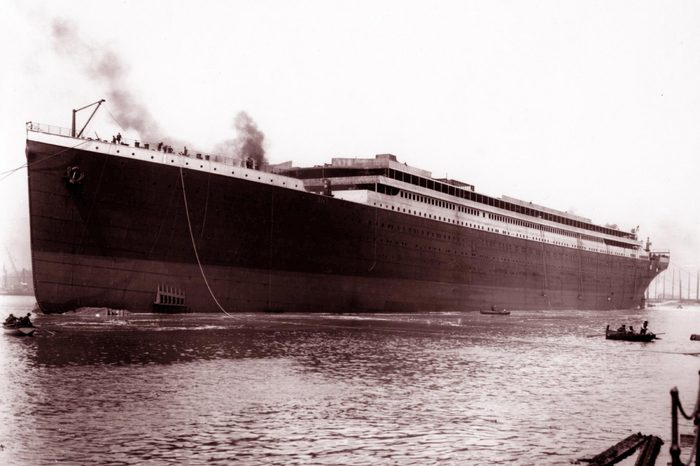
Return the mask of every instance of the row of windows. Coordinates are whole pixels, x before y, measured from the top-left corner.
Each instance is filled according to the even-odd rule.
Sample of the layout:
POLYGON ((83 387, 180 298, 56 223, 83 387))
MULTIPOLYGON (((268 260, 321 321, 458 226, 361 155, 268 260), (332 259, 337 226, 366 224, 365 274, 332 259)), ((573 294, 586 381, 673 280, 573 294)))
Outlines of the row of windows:
POLYGON ((407 199, 441 207, 459 211, 460 212, 478 216, 482 215, 485 216, 485 212, 465 206, 460 205, 445 201, 409 192, 401 191, 400 196, 407 199))
MULTIPOLYGON (((488 213, 488 218, 502 222, 548 232, 597 243, 620 247, 627 249, 632 249, 632 245, 612 240, 605 240, 601 238, 583 234, 579 234, 558 228, 496 214, 488 213)), ((487 213, 479 210, 445 201, 425 196, 419 194, 401 191, 400 197, 415 201, 420 202, 439 207, 446 208, 473 215, 486 217, 487 213)), ((561 245, 572 246, 565 243, 554 241, 553 243, 561 245)), ((436 218, 443 220, 442 216, 436 218)), ((583 248, 579 243, 578 248, 583 248)), ((508 233, 504 230, 503 233, 508 233)), ((460 222, 453 222, 459 224, 460 222)), ((460 223, 464 225, 464 222, 460 223)))
MULTIPOLYGON (((614 236, 633 239, 634 235, 614 229, 600 226, 577 220, 484 195, 475 192, 473 185, 457 186, 430 178, 426 178, 401 171, 388 168, 329 167, 316 167, 310 168, 291 170, 285 173, 289 176, 301 178, 321 178, 371 176, 384 176, 399 181, 468 200, 521 214, 587 230, 608 234, 614 236)), ((434 200, 436 202, 446 202, 434 200)))
POLYGON ((386 176, 393 179, 424 187, 457 197, 463 198, 483 204, 554 222, 620 237, 627 237, 632 238, 631 234, 612 229, 574 220, 569 218, 515 204, 488 196, 430 179, 427 179, 392 169, 386 169, 386 176))
MULTIPOLYGON (((537 224, 496 214, 489 214, 489 218, 503 222, 527 227, 537 229, 556 234, 558 234, 582 240, 586 240, 603 244, 605 243, 602 238, 589 236, 590 235, 580 234, 558 228, 552 227, 545 225, 537 224)), ((624 243, 620 243, 625 247, 629 247, 624 243)))
MULTIPOLYGON (((427 244, 414 243, 413 247, 417 249, 462 256, 468 256, 524 264, 532 264, 537 263, 545 267, 565 268, 567 263, 576 265, 579 269, 582 263, 598 264, 600 259, 598 255, 581 255, 577 253, 558 250, 543 250, 539 248, 526 245, 510 244, 499 241, 481 237, 467 239, 417 228, 370 220, 369 224, 384 229, 391 230, 401 233, 409 233, 439 240, 461 243, 456 249, 438 247, 427 244), (477 252, 477 250, 487 253, 496 249, 504 251, 509 255, 494 256, 477 252), (548 258, 546 265, 538 262, 526 259, 529 257, 544 257, 548 258)), ((404 241, 385 238, 378 240, 383 244, 408 249, 409 245, 404 241)), ((376 241, 375 237, 366 237, 365 241, 376 241)))
MULTIPOLYGON (((376 203, 372 205, 382 208, 390 209, 398 212, 411 214, 431 219, 496 233, 511 235, 507 230, 501 230, 480 225, 425 213, 388 204, 376 203)), ((459 206, 454 204, 440 200, 427 197, 412 193, 407 193, 402 191, 400 195, 405 198, 427 203, 433 205, 448 208, 454 208, 459 206)), ((515 233, 515 236, 524 239, 568 247, 574 247, 567 243, 540 238, 532 237, 515 233)), ((628 254, 607 250, 608 249, 588 248, 578 243, 577 249, 608 253, 614 255, 625 256, 628 254)), ((515 219, 510 219, 519 224, 519 225, 542 229, 546 226, 515 219)), ((609 245, 630 249, 629 245, 610 240, 605 240, 604 243, 619 243, 609 245)), ((496 220, 509 218, 489 213, 489 217, 496 220)), ((480 213, 486 216, 485 212, 478 211, 471 209, 478 216, 480 213)), ((586 235, 581 235, 583 239, 590 238, 586 235)), ((634 258, 634 253, 629 255, 634 258)))

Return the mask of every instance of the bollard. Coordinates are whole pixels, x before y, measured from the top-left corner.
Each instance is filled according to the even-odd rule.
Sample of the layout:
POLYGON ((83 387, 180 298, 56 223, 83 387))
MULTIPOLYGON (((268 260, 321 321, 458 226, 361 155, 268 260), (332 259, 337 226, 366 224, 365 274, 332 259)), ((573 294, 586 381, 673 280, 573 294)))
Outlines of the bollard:
MULTIPOLYGON (((700 429, 700 383, 699 381, 698 395, 697 397, 693 415, 696 435, 695 438, 695 465, 700 466, 700 431, 697 429, 700 429)), ((698 373, 700 378, 700 370, 698 373)))
MULTIPOLYGON (((685 466, 680 457, 681 451, 680 451, 678 431, 678 412, 679 410, 685 419, 692 420, 695 426, 695 444, 694 448, 695 460, 694 465, 700 466, 700 384, 699 382, 698 389, 698 393, 695 405, 692 414, 688 415, 683 409, 680 401, 677 387, 672 388, 670 392, 672 400, 672 425, 670 453, 672 461, 670 466, 685 466)), ((692 458, 689 458, 689 465, 692 458)), ((700 371, 697 373, 700 375, 700 371)))
POLYGON ((671 466, 684 466, 680 459, 680 448, 678 438, 678 408, 679 400, 677 387, 673 387, 670 392, 672 401, 671 412, 672 421, 671 444, 670 448, 671 462, 671 466))

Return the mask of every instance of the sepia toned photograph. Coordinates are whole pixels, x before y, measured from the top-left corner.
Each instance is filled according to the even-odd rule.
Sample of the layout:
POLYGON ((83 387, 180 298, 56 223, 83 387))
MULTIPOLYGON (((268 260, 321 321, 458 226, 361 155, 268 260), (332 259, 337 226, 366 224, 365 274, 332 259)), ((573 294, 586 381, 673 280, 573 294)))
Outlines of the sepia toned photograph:
POLYGON ((636 466, 700 464, 700 136, 700 5, 694 2, 413 0, 333 1, 4 0, 0 22, 3 65, 0 75, 0 266, 0 465, 609 465, 636 466))

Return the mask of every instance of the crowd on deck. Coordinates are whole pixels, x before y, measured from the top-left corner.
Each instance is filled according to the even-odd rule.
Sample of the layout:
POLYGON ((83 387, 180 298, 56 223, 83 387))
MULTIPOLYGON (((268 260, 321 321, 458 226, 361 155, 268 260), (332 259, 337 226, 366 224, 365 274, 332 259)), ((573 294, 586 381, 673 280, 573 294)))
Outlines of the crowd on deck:
MULTIPOLYGON (((174 153, 173 147, 162 142, 159 142, 157 146, 157 150, 166 153, 174 153)), ((122 144, 122 136, 120 132, 115 135, 113 135, 112 140, 112 144, 122 144)), ((180 155, 184 155, 188 156, 188 151, 186 145, 183 152, 179 152, 180 155)), ((139 142, 135 142, 136 147, 139 147, 139 142)), ((148 148, 148 144, 144 147, 148 148)), ((129 144, 124 143, 125 146, 129 144)))

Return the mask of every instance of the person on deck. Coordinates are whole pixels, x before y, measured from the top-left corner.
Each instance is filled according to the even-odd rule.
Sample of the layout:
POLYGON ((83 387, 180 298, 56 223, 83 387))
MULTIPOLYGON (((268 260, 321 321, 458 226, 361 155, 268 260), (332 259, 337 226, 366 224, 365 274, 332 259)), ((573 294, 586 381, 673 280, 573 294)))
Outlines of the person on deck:
POLYGON ((634 327, 630 325, 629 328, 629 332, 630 334, 634 334, 635 333, 633 328, 634 327))
POLYGON ((12 325, 16 323, 17 322, 17 318, 12 314, 10 314, 6 319, 4 322, 5 324, 12 325))
POLYGON ((618 333, 626 333, 626 327, 623 323, 617 330, 618 333))

